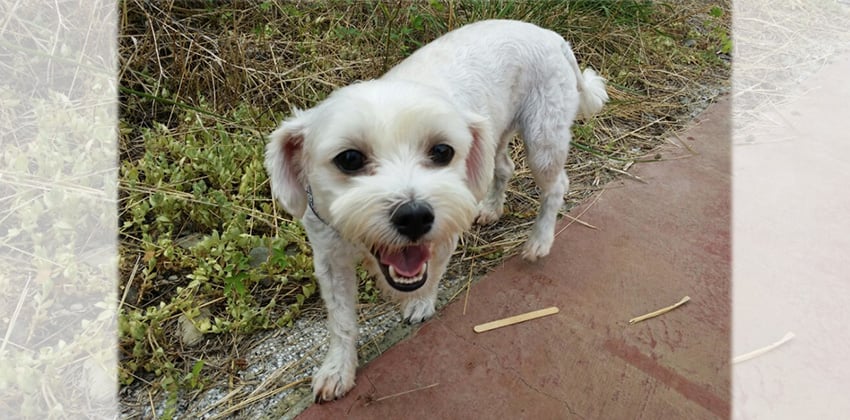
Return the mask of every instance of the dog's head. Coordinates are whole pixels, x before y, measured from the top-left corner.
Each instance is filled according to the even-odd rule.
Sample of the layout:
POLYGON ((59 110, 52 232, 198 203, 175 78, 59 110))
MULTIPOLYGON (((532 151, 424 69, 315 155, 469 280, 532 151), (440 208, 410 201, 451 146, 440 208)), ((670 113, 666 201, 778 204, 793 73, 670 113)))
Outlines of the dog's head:
POLYGON ((436 91, 414 83, 377 80, 353 85, 338 90, 317 106, 305 111, 297 111, 270 135, 265 162, 270 178, 272 193, 290 214, 301 218, 306 211, 312 211, 349 242, 361 244, 371 251, 389 285, 400 291, 414 291, 427 282, 428 265, 435 245, 449 242, 473 223, 478 202, 486 192, 492 179, 494 144, 483 118, 461 109, 436 91), (308 210, 308 189, 312 195, 308 210))

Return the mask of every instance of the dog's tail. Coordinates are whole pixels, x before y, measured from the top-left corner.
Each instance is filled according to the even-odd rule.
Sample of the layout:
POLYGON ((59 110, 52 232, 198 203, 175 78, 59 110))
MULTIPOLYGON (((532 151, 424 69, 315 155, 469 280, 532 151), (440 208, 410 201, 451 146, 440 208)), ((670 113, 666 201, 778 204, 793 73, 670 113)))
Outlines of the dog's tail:
POLYGON ((568 43, 564 42, 562 49, 576 76, 577 80, 577 88, 580 95, 580 100, 578 116, 586 119, 591 117, 601 110, 604 104, 608 101, 609 97, 606 91, 606 80, 600 76, 592 69, 588 67, 582 73, 579 67, 577 60, 568 43))

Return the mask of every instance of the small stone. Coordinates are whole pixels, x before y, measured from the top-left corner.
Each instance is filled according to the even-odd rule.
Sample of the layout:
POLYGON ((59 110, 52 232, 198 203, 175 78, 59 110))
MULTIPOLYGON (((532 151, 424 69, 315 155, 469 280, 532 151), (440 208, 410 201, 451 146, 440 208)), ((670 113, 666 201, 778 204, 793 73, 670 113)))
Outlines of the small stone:
POLYGON ((204 322, 209 323, 210 313, 206 308, 200 310, 200 315, 192 322, 185 314, 181 314, 178 319, 178 323, 181 340, 185 346, 192 346, 198 344, 202 340, 204 333, 195 326, 195 322, 199 324, 204 322))
POLYGON ((105 353, 98 356, 107 360, 98 362, 94 357, 89 357, 83 364, 85 379, 83 383, 87 385, 88 396, 93 400, 100 402, 109 402, 114 396, 117 391, 114 377, 116 373, 113 369, 117 362, 111 353, 105 353))
POLYGON ((298 254, 300 253, 300 249, 297 245, 293 243, 288 245, 284 248, 285 254, 289 256, 293 256, 298 254))
POLYGON ((184 249, 190 249, 199 243, 204 239, 204 235, 200 233, 193 233, 186 236, 184 236, 175 240, 175 244, 180 247, 184 249))
POLYGON ((252 267, 257 267, 268 260, 270 253, 268 248, 264 247, 256 247, 250 251, 249 256, 249 265, 252 267))

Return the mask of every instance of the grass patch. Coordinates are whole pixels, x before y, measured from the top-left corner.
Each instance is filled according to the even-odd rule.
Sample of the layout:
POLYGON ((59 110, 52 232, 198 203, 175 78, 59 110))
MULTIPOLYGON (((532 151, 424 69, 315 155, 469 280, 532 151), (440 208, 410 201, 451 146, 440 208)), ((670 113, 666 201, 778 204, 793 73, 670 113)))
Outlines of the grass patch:
MULTIPOLYGON (((591 66, 608 79, 611 102, 596 119, 575 127, 575 144, 567 168, 573 186, 567 198, 570 206, 583 199, 614 175, 607 168, 623 169, 658 146, 661 134, 682 127, 694 105, 726 86, 728 75, 729 5, 705 6, 700 2, 678 2, 674 5, 648 1, 597 2, 587 1, 402 2, 368 1, 225 3, 127 0, 120 2, 121 164, 120 176, 121 282, 119 316, 122 384, 148 387, 152 394, 168 400, 166 418, 176 411, 178 395, 190 397, 216 381, 234 380, 240 364, 234 362, 257 330, 284 329, 304 313, 320 314, 310 250, 300 226, 272 202, 262 160, 265 137, 292 107, 311 107, 335 89, 357 80, 374 78, 424 44, 466 23, 492 17, 527 20, 560 33, 573 45, 582 67, 591 66)), ((516 177, 510 184, 505 218, 494 226, 473 231, 464 237, 463 258, 455 258, 447 275, 467 277, 471 262, 480 274, 516 252, 526 233, 516 227, 534 217, 536 191, 519 147, 515 146, 516 177)), ((372 305, 379 300, 373 284, 365 277, 361 279, 361 304, 372 305)), ((125 391, 126 411, 148 401, 132 402, 125 391)))
POLYGON ((0 218, 0 336, 0 410, 4 418, 36 418, 109 417, 115 402, 115 312, 114 285, 117 219, 115 212, 115 113, 112 107, 115 59, 109 48, 115 37, 107 23, 112 6, 96 0, 81 8, 66 1, 30 7, 2 3, 3 24, 0 28, 0 218))

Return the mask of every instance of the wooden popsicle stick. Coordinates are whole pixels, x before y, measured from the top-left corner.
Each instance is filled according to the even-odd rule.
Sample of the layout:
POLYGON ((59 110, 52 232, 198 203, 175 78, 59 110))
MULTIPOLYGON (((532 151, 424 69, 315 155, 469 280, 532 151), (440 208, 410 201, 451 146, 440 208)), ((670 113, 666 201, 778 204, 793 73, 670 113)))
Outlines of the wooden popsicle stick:
POLYGON ((684 304, 690 300, 690 296, 686 296, 678 302, 672 305, 652 312, 638 317, 633 318, 629 320, 629 324, 634 324, 638 322, 658 316, 673 310, 684 304))
POLYGON ((556 307, 549 307, 546 308, 497 320, 474 326, 473 330, 477 333, 483 332, 510 325, 538 318, 558 313, 560 308, 556 307))

